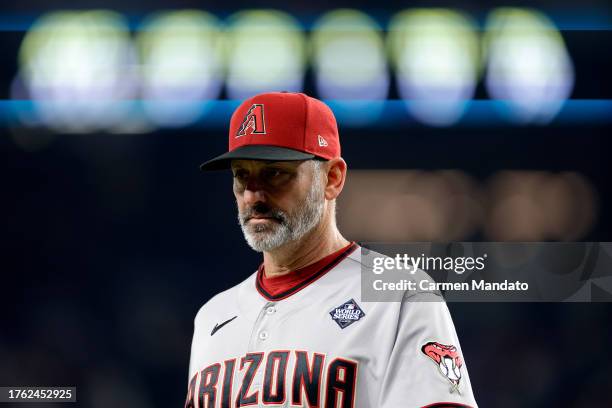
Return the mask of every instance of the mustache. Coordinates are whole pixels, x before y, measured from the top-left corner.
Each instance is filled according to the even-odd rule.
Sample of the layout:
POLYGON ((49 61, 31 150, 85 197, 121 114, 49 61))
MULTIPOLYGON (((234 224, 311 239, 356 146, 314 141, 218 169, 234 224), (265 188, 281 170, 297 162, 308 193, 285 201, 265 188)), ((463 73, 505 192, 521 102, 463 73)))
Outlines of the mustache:
POLYGON ((275 219, 281 223, 286 223, 287 219, 287 214, 283 211, 279 209, 271 207, 263 203, 257 203, 251 207, 246 208, 245 211, 240 214, 240 219, 242 224, 244 224, 254 217, 263 217, 275 219))

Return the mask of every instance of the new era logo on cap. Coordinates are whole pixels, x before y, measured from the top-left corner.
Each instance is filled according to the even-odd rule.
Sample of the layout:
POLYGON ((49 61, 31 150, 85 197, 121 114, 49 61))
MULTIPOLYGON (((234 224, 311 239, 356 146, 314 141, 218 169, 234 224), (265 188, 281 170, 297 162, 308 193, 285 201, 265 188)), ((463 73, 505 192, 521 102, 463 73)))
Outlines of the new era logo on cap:
POLYGON ((322 102, 302 93, 280 92, 271 92, 257 95, 244 101, 233 113, 230 123, 228 152, 204 163, 201 167, 204 171, 227 168, 233 159, 244 159, 280 161, 285 160, 305 160, 317 157, 327 160, 340 157, 340 145, 336 120, 330 108, 322 102))

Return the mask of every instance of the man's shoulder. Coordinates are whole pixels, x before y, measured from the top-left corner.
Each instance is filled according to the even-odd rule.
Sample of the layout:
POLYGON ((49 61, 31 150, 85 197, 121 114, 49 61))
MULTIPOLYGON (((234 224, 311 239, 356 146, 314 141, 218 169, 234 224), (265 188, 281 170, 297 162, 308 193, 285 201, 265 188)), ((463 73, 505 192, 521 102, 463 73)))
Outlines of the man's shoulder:
MULTIPOLYGON (((384 276, 376 270, 377 266, 385 263, 385 260, 394 258, 388 255, 380 253, 360 245, 355 251, 349 255, 350 260, 347 265, 354 272, 360 276, 362 284, 369 281, 368 279, 361 279, 367 275, 384 276)), ((406 274, 402 277, 407 281, 411 281, 415 282, 415 289, 411 290, 405 290, 403 294, 403 299, 415 301, 426 300, 443 300, 442 294, 437 290, 422 289, 418 282, 423 281, 430 281, 434 280, 426 272, 417 268, 406 274)))

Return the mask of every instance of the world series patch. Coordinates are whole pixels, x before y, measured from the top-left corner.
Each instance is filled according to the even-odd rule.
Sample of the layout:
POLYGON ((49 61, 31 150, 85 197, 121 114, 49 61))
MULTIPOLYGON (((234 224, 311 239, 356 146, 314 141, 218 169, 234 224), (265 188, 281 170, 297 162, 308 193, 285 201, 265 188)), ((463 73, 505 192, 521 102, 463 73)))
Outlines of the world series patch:
POLYGON ((339 325, 341 329, 345 328, 364 317, 366 315, 361 308, 357 304, 352 298, 350 300, 339 306, 330 311, 330 315, 335 322, 339 325))

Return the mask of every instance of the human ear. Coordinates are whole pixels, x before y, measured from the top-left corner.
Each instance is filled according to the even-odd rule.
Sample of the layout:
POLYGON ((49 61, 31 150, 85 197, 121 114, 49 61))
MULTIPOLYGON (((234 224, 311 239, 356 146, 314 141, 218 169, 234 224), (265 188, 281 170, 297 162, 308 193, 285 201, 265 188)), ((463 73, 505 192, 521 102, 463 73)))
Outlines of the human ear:
POLYGON ((330 201, 335 199, 341 192, 345 182, 347 171, 347 163, 341 158, 336 158, 328 161, 323 167, 327 174, 327 181, 325 187, 325 198, 330 201))

